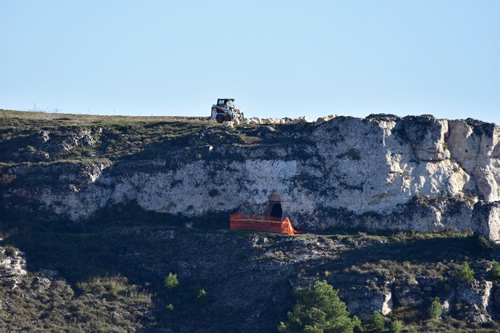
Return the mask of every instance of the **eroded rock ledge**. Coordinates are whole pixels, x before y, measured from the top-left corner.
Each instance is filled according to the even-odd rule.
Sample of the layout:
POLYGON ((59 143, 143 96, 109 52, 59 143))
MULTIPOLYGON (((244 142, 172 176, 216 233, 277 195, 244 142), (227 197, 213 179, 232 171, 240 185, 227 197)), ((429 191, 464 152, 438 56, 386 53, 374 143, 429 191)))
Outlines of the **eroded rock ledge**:
MULTIPOLYGON (((280 203, 284 213, 299 229, 322 230, 332 227, 365 227, 377 229, 436 231, 450 228, 478 232, 494 241, 500 240, 500 199, 499 126, 474 120, 445 120, 426 115, 400 118, 392 115, 371 115, 364 119, 338 116, 315 123, 240 125, 233 128, 208 125, 195 132, 179 138, 161 154, 151 158, 138 153, 112 161, 89 160, 80 163, 59 161, 50 162, 50 156, 72 149, 70 145, 87 145, 89 156, 98 156, 105 142, 106 128, 75 130, 75 140, 58 141, 49 130, 30 134, 34 154, 47 157, 48 161, 29 164, 22 162, 22 156, 3 156, 3 174, 12 176, 13 180, 4 184, 0 199, 1 209, 6 212, 22 212, 26 215, 58 219, 86 220, 98 211, 114 205, 135 201, 143 210, 196 217, 214 213, 241 211, 256 214, 264 214, 269 205, 280 203)), ((121 135, 126 138, 126 130, 121 135)))

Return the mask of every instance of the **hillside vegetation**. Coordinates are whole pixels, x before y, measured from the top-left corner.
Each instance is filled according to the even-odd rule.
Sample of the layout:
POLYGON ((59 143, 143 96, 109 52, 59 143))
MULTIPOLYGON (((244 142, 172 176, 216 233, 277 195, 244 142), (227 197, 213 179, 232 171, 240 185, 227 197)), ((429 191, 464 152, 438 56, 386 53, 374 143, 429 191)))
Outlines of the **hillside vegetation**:
MULTIPOLYGON (((325 281, 339 292, 323 287, 345 304, 350 317, 357 316, 362 321, 359 327, 352 318, 353 330, 370 332, 393 331, 399 326, 402 332, 494 332, 500 330, 500 248, 482 236, 450 229, 437 233, 331 228, 322 232, 292 236, 254 232, 229 231, 229 218, 225 212, 196 217, 146 211, 133 201, 100 210, 91 219, 79 222, 68 220, 47 220, 41 213, 39 218, 25 218, 22 211, 14 215, 0 214, 0 332, 274 332, 289 328, 287 312, 293 312, 302 291, 320 281, 325 281)), ((10 195, 9 186, 17 181, 3 169, 57 163, 80 164, 97 160, 109 163, 130 159, 154 159, 168 154, 168 149, 185 149, 187 158, 198 159, 197 146, 224 143, 228 145, 245 145, 272 144, 266 126, 248 125, 231 128, 202 119, 169 117, 113 117, 35 113, 0 110, 0 196, 10 195), (47 151, 48 156, 38 154, 44 139, 44 131, 67 150, 47 151), (72 137, 82 141, 71 145, 72 137)), ((275 131, 297 131, 299 125, 283 125, 275 131)), ((58 182, 51 178, 55 189, 58 182)))
POLYGON ((0 110, 0 148, 2 152, 0 162, 9 165, 15 163, 45 163, 58 161, 79 163, 87 160, 106 159, 115 161, 147 150, 147 157, 153 157, 169 147, 169 144, 175 145, 174 139, 186 136, 202 128, 209 126, 218 126, 213 123, 208 122, 208 118, 198 117, 145 117, 101 116, 62 114, 54 114, 38 112, 25 112, 0 110), (50 132, 51 139, 59 143, 62 147, 57 151, 48 151, 48 155, 38 153, 47 139, 50 132), (32 135, 39 135, 35 140, 32 135))

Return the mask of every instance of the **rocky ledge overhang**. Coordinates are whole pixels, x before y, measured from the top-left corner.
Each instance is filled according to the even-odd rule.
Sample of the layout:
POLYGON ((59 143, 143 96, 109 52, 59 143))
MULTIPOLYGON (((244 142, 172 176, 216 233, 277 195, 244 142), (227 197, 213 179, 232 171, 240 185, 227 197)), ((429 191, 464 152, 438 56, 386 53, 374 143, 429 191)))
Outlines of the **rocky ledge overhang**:
MULTIPOLYGON (((237 211, 261 215, 273 204, 280 203, 284 213, 298 229, 323 230, 333 227, 410 230, 431 232, 452 229, 479 233, 494 241, 500 241, 500 193, 499 126, 472 120, 444 120, 425 115, 401 117, 390 115, 372 115, 364 119, 339 116, 324 122, 280 125, 245 125, 235 128, 207 126, 183 139, 176 146, 153 158, 125 158, 115 161, 30 163, 16 163, 2 169, 5 179, 13 179, 1 189, 0 208, 6 213, 49 219, 68 219, 76 221, 90 219, 98 211, 134 201, 144 210, 190 217, 237 211)), ((99 142, 101 131, 89 134, 88 142, 99 142)), ((44 146, 51 145, 50 133, 43 133, 44 146)))

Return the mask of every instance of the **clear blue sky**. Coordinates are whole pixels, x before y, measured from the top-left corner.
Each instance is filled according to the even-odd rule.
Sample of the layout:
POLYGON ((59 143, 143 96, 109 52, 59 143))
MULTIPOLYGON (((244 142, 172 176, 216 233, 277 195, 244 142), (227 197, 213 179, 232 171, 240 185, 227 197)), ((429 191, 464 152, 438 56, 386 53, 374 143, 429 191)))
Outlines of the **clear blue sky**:
POLYGON ((209 115, 210 106, 220 97, 233 97, 248 117, 296 117, 305 115, 313 119, 330 113, 363 117, 371 113, 391 113, 403 116, 410 114, 433 114, 437 117, 454 119, 471 117, 500 124, 500 0, 464 0, 268 1, 154 1, 0 0, 0 108, 23 110, 39 109, 49 112, 138 115, 209 115))

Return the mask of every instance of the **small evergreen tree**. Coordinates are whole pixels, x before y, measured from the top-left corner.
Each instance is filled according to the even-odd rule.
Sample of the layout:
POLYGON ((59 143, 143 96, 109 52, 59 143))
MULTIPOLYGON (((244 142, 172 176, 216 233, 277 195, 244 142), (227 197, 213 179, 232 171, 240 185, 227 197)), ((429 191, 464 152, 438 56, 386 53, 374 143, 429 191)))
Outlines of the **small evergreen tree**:
POLYGON ((474 279, 474 271, 470 268, 468 263, 466 261, 461 267, 459 271, 455 275, 457 279, 463 282, 472 282, 474 279))
POLYGON ((494 260, 493 259, 493 263, 490 271, 489 272, 492 278, 496 279, 496 280, 500 279, 500 263, 499 263, 494 260))
POLYGON ((196 298, 200 305, 204 306, 208 304, 209 302, 208 296, 207 292, 203 289, 202 288, 198 288, 198 290, 196 294, 196 298))
POLYGON ((170 290, 176 288, 179 284, 179 282, 177 278, 177 274, 174 274, 170 272, 168 276, 165 278, 164 283, 165 287, 170 290))
POLYGON ((386 328, 385 327, 384 319, 381 313, 377 311, 375 311, 374 310, 372 319, 374 327, 375 327, 376 331, 382 331, 386 328))
POLYGON ((479 235, 478 234, 477 239, 479 245, 482 249, 486 249, 488 250, 493 248, 489 240, 484 237, 485 236, 479 235))
POLYGON ((390 328, 390 332, 393 333, 400 333, 401 331, 401 326, 399 322, 397 321, 393 321, 391 324, 390 328))
POLYGON ((338 296, 338 290, 334 290, 332 286, 325 281, 318 281, 306 288, 299 288, 296 295, 297 301, 292 312, 288 312, 288 318, 286 322, 281 322, 278 328, 279 332, 284 333, 296 333, 300 332, 317 333, 327 332, 336 333, 352 333, 354 326, 354 320, 350 318, 344 302, 342 302, 338 296))
POLYGON ((435 297, 432 301, 430 308, 428 310, 428 314, 429 318, 434 319, 440 317, 442 314, 442 306, 439 297, 435 297))
POLYGON ((355 333, 359 333, 363 331, 362 326, 362 322, 357 316, 353 316, 352 321, 354 327, 354 331, 355 333))

